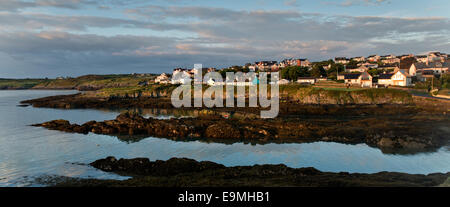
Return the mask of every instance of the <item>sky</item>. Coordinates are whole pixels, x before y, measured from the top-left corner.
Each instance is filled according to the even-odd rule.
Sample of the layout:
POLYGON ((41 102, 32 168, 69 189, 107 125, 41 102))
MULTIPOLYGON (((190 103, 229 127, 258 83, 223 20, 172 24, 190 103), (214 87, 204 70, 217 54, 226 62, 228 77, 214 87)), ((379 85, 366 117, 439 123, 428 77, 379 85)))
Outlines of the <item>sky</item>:
POLYGON ((170 72, 176 67, 191 68, 195 64, 201 63, 205 67, 221 68, 263 60, 281 60, 285 58, 307 58, 312 61, 326 60, 339 56, 355 57, 377 54, 382 55, 423 54, 430 51, 450 52, 450 1, 445 0, 255 0, 73 0, 0 0, 0 78, 36 78, 41 77, 76 76, 91 74, 155 73, 170 72))

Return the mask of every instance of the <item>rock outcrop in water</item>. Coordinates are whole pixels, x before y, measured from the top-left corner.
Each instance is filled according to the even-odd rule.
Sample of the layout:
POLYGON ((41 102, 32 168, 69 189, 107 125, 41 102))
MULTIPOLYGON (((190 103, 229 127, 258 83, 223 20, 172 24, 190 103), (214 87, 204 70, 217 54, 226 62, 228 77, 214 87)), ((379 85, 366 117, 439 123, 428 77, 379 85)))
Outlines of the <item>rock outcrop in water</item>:
POLYGON ((205 117, 162 120, 150 118, 145 118, 135 113, 123 113, 115 119, 101 122, 91 121, 80 125, 71 123, 65 120, 56 120, 34 125, 54 130, 86 134, 91 133, 110 135, 140 135, 181 140, 186 139, 243 141, 272 142, 306 142, 323 141, 355 144, 362 143, 388 150, 395 149, 399 150, 424 151, 438 148, 448 142, 448 131, 442 130, 449 122, 448 118, 444 117, 439 120, 429 120, 425 117, 388 117, 341 119, 324 118, 314 119, 301 119, 297 118, 265 120, 259 119, 227 119, 215 116, 205 117))
POLYGON ((151 161, 147 158, 125 159, 117 159, 113 157, 107 157, 109 158, 97 160, 89 165, 104 171, 113 172, 127 176, 133 176, 133 178, 121 181, 117 180, 73 179, 68 179, 64 181, 56 183, 56 186, 111 186, 161 186, 168 187, 217 186, 224 187, 263 186, 267 187, 274 186, 297 186, 320 187, 382 186, 399 186, 403 187, 410 186, 437 186, 445 182, 450 175, 450 173, 444 174, 439 173, 427 175, 412 175, 403 173, 383 172, 373 174, 347 173, 343 172, 339 173, 322 172, 314 168, 290 168, 284 165, 260 165, 250 166, 228 167, 212 162, 198 162, 192 159, 180 158, 173 158, 166 161, 151 161))

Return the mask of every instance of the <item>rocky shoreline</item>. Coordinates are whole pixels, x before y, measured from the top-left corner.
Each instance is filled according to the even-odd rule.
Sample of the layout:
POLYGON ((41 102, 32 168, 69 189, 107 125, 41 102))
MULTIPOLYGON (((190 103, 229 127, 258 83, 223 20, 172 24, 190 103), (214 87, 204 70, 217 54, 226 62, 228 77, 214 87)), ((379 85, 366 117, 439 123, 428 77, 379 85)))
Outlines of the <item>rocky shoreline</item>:
POLYGON ((66 178, 55 181, 50 184, 57 187, 170 187, 252 187, 256 186, 267 187, 287 186, 298 187, 361 187, 370 186, 399 187, 423 187, 438 186, 445 182, 450 175, 450 173, 438 173, 426 175, 415 175, 403 173, 387 172, 383 172, 371 174, 353 173, 340 172, 340 173, 322 172, 314 168, 290 168, 284 165, 262 165, 229 167, 219 164, 205 161, 201 162, 185 158, 173 158, 166 161, 151 161, 147 158, 123 159, 117 159, 113 157, 108 157, 89 164, 97 169, 108 172, 113 172, 125 176, 132 176, 132 178, 125 180, 109 180, 66 178))
POLYGON ((365 143, 370 146, 377 147, 387 152, 396 150, 417 152, 434 150, 448 144, 448 128, 449 118, 444 116, 439 119, 430 120, 426 117, 373 117, 350 119, 321 118, 313 119, 289 118, 267 120, 257 119, 238 119, 232 118, 228 119, 217 116, 209 116, 193 118, 171 119, 163 119, 145 118, 135 113, 121 113, 116 119, 102 122, 92 121, 80 125, 71 123, 65 120, 56 120, 34 125, 32 126, 73 133, 80 133, 84 134, 91 133, 118 136, 129 135, 165 138, 176 140, 186 140, 193 139, 213 141, 218 140, 227 140, 232 142, 253 141, 265 143, 294 142, 298 143, 322 141, 352 144, 365 143))
MULTIPOLYGON (((21 104, 26 104, 34 106, 32 107, 48 108, 71 109, 132 109, 137 108, 170 109, 175 109, 172 104, 170 98, 153 97, 135 98, 131 97, 125 98, 106 98, 86 97, 81 94, 74 94, 72 95, 64 95, 54 96, 22 101, 21 104)), ((343 116, 378 115, 416 114, 422 111, 414 105, 410 104, 305 104, 290 100, 282 100, 280 103, 279 117, 302 116, 320 116, 324 115, 343 116)), ((245 114, 251 117, 255 115, 259 115, 261 110, 267 110, 267 109, 256 107, 214 108, 198 107, 184 107, 183 110, 213 110, 219 112, 238 113, 245 114)), ((439 110, 438 114, 443 114, 441 109, 436 107, 434 110, 439 110)))

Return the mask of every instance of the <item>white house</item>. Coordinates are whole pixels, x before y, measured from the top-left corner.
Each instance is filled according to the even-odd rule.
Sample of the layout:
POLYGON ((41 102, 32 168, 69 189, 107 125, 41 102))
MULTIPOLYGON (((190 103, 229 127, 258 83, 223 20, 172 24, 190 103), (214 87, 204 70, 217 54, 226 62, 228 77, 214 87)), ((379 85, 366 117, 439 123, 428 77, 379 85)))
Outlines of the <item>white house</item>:
POLYGON ((421 70, 428 70, 433 71, 434 74, 439 75, 447 73, 449 70, 450 65, 449 62, 443 62, 445 63, 439 62, 431 62, 427 64, 419 62, 417 63, 412 64, 408 72, 411 76, 416 76, 418 71, 421 70))
POLYGON ((299 77, 297 81, 297 83, 306 84, 310 84, 312 85, 316 83, 316 78, 312 77, 299 77))
POLYGON ((172 78, 171 82, 173 83, 171 84, 184 84, 191 80, 191 73, 186 69, 185 69, 178 68, 173 70, 172 78))
POLYGON ((156 76, 155 83, 164 84, 168 84, 170 81, 168 75, 164 73, 162 73, 162 74, 157 77, 156 76))
POLYGON ((290 81, 285 79, 282 79, 278 81, 278 84, 281 85, 285 85, 290 83, 290 81))
POLYGON ((344 57, 335 57, 334 61, 336 62, 334 63, 343 64, 344 64, 344 65, 349 63, 350 60, 348 58, 344 57))
POLYGON ((394 74, 391 79, 392 79, 392 81, 393 85, 398 86, 410 86, 412 84, 411 77, 409 74, 402 70, 395 72, 394 74))
POLYGON ((351 58, 353 60, 359 62, 363 62, 367 59, 363 56, 359 57, 355 57, 351 58))
POLYGON ((344 79, 346 84, 353 85, 359 85, 362 87, 372 87, 372 76, 366 71, 362 73, 344 74, 344 79))
POLYGON ((391 86, 389 85, 396 86, 410 86, 412 85, 411 76, 403 70, 400 70, 394 73, 384 74, 379 75, 378 84, 382 85, 391 86))
POLYGON ((378 68, 378 64, 371 63, 365 62, 367 63, 359 63, 358 66, 364 66, 368 68, 378 68))
POLYGON ((350 69, 346 69, 346 72, 351 72, 349 73, 356 72, 362 73, 368 70, 368 68, 364 66, 359 66, 361 67, 350 69))

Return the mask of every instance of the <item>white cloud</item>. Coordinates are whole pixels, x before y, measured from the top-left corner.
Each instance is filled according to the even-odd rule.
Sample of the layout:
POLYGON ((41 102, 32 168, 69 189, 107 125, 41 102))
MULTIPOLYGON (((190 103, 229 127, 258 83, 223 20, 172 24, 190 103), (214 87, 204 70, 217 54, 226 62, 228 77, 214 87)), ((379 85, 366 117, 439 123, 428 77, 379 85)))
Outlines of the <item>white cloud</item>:
MULTIPOLYGON (((314 60, 327 59, 336 56, 354 56, 374 54, 411 53, 433 50, 447 52, 450 48, 449 42, 450 22, 449 18, 413 18, 331 15, 295 11, 259 10, 251 11, 220 8, 185 6, 144 6, 126 10, 127 17, 110 17, 79 15, 60 15, 45 13, 33 13, 13 10, 0 12, 0 52, 7 61, 13 59, 22 64, 16 70, 31 70, 38 74, 53 73, 57 70, 56 77, 60 73, 81 74, 94 71, 111 73, 136 72, 165 72, 175 67, 188 67, 195 63, 202 63, 209 66, 218 67, 240 64, 265 59, 277 60, 287 57, 306 57, 314 60), (144 31, 130 35, 119 35, 113 31, 120 31, 126 29, 144 31), (91 31, 112 31, 112 34, 99 34, 91 31)), ((13 71, 0 67, 0 74, 13 73, 13 71)))

